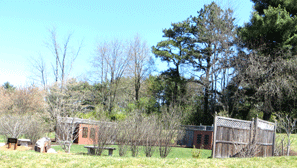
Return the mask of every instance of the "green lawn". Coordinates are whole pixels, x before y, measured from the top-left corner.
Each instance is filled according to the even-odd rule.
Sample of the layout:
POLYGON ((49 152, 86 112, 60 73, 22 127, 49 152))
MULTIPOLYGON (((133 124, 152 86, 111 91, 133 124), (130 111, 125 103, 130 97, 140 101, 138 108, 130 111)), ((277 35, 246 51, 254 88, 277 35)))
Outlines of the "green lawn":
MULTIPOLYGON (((160 158, 157 150, 152 157, 148 158, 144 156, 144 152, 141 150, 138 157, 132 157, 130 152, 124 157, 119 157, 117 146, 112 146, 117 148, 114 152, 113 156, 107 156, 107 151, 104 151, 103 156, 98 156, 88 155, 84 145, 73 145, 71 149, 71 154, 67 154, 63 152, 56 154, 39 153, 32 151, 0 151, 0 167, 72 167, 235 167, 233 168, 242 167, 296 167, 297 163, 297 156, 283 157, 268 157, 264 158, 260 157, 250 158, 237 158, 215 159, 208 158, 211 154, 211 150, 202 150, 202 158, 198 159, 192 158, 191 154, 192 148, 181 148, 177 147, 173 148, 167 158, 160 158)), ((297 136, 293 134, 292 139, 296 138, 292 145, 292 149, 297 149, 297 136)), ((61 146, 54 146, 52 147, 58 151, 62 151, 61 146)), ((0 140, 4 141, 1 136, 0 140)))
MULTIPOLYGON (((192 153, 191 153, 193 149, 191 148, 187 148, 173 147, 167 158, 192 158, 192 153)), ((87 154, 87 149, 83 147, 86 145, 72 145, 71 149, 71 153, 78 154, 87 154)), ((211 156, 211 150, 201 150, 202 152, 201 158, 207 158, 211 156)), ((113 156, 116 157, 120 157, 119 155, 119 151, 117 145, 112 145, 109 147, 114 147, 117 149, 113 152, 113 156)), ((157 147, 156 150, 153 155, 152 158, 160 158, 160 155, 157 147)), ((141 158, 141 157, 145 157, 145 153, 143 152, 142 148, 140 148, 139 155, 138 157, 141 158)), ((61 147, 59 146, 51 146, 57 151, 63 151, 61 147)), ((131 151, 128 151, 125 157, 132 157, 131 155, 131 151)), ((104 149, 103 156, 108 156, 108 151, 104 149)))

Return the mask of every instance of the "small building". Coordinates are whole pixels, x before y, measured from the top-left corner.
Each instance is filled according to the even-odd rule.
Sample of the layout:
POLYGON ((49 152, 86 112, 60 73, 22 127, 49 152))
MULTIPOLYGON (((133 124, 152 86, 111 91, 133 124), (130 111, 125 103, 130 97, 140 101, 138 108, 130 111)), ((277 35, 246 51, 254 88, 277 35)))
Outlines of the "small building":
MULTIPOLYGON (((67 124, 72 124, 76 126, 74 137, 78 137, 74 140, 74 143, 76 143, 80 145, 90 145, 96 143, 97 137, 97 133, 99 130, 99 125, 103 123, 107 125, 115 125, 115 123, 109 122, 105 122, 87 119, 74 118, 68 117, 61 117, 60 120, 62 120, 62 123, 67 124)), ((61 135, 60 134, 58 130, 56 132, 56 133, 57 136, 61 135)), ((115 141, 111 142, 109 143, 115 143, 113 142, 115 141)))
POLYGON ((188 125, 184 125, 181 127, 185 130, 185 134, 180 144, 181 145, 186 145, 186 147, 193 147, 195 144, 195 148, 212 149, 213 139, 213 126, 206 126, 202 125, 198 126, 188 125))

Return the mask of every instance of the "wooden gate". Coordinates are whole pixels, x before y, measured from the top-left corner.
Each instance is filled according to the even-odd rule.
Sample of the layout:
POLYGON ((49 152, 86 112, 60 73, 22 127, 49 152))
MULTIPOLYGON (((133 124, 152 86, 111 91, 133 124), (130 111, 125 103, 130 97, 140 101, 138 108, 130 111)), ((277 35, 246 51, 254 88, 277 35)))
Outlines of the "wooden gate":
POLYGON ((265 157, 274 155, 275 134, 276 128, 276 124, 271 122, 265 121, 258 118, 254 120, 250 121, 241 120, 218 116, 216 116, 214 123, 214 129, 213 144, 212 157, 215 158, 240 157, 255 156, 261 156, 265 157))

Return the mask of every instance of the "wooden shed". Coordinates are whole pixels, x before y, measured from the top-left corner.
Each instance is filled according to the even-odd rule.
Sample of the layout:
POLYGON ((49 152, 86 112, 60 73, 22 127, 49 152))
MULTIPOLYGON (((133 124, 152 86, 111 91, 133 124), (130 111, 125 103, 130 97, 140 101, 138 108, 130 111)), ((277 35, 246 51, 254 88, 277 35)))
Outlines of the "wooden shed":
MULTIPOLYGON (((116 123, 109 122, 105 122, 87 119, 74 118, 68 117, 61 117, 63 123, 68 124, 73 124, 76 126, 76 130, 77 130, 75 134, 78 134, 76 139, 75 138, 74 143, 76 143, 80 145, 90 145, 96 143, 97 137, 97 132, 101 130, 99 130, 99 125, 103 123, 104 124, 109 125, 113 125, 116 123)), ((59 132, 56 132, 56 135, 60 136, 59 132)), ((113 143, 115 142, 110 142, 113 143)))
POLYGON ((195 144, 195 148, 212 149, 213 133, 213 126, 208 126, 202 125, 198 126, 190 125, 181 125, 182 129, 185 130, 185 134, 182 140, 179 144, 180 145, 186 145, 186 147, 193 147, 195 144))

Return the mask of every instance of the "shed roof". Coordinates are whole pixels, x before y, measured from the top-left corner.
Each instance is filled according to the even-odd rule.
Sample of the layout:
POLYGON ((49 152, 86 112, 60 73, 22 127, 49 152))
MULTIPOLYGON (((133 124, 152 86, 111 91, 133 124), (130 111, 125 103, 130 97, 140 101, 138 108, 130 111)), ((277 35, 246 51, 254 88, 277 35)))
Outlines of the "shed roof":
POLYGON ((80 124, 91 124, 93 125, 102 123, 111 124, 116 124, 112 122, 97 121, 99 120, 84 119, 71 117, 58 117, 58 120, 62 121, 60 122, 71 124, 71 123, 80 124))

